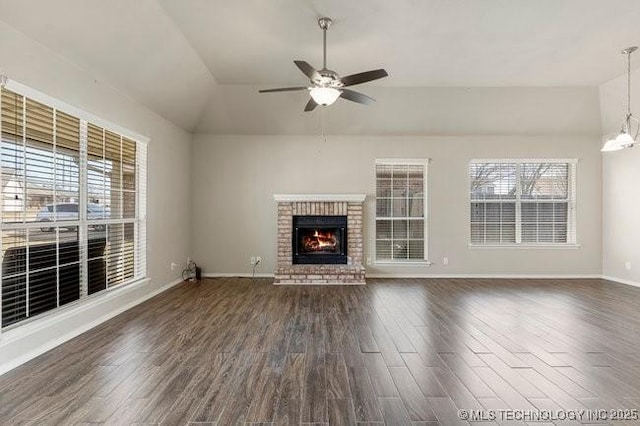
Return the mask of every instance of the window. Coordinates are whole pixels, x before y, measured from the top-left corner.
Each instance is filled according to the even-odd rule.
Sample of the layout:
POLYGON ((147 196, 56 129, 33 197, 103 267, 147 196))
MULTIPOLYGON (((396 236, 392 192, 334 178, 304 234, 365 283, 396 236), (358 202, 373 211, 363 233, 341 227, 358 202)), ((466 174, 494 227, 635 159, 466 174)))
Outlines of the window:
POLYGON ((471 245, 498 245, 521 244, 564 245, 576 243, 575 222, 575 182, 576 160, 511 160, 489 161, 478 160, 470 162, 470 191, 471 245))
POLYGON ((427 160, 376 160, 376 260, 381 261, 401 261, 410 262, 423 261, 427 260, 426 245, 426 182, 427 160))
POLYGON ((2 270, 0 277, 2 301, 1 308, 1 326, 6 327, 83 298, 100 291, 145 277, 144 190, 146 183, 146 145, 102 128, 87 121, 3 87, 0 93, 1 116, 0 129, 1 234, 2 270))

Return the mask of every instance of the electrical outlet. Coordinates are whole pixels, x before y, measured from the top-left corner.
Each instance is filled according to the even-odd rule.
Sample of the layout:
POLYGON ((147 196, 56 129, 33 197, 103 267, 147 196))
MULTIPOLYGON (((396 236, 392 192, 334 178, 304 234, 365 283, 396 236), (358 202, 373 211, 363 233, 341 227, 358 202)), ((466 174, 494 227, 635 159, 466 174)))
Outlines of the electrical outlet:
POLYGON ((627 260, 625 263, 625 266, 626 270, 631 270, 631 261, 627 260))
POLYGON ((372 259, 371 257, 367 257, 366 260, 367 265, 371 265, 372 263, 372 259))
POLYGON ((445 256, 444 258, 443 256, 443 265, 448 265, 449 263, 449 258, 445 256))
POLYGON ((256 257, 256 262, 253 264, 256 265, 258 264, 261 263, 261 257, 259 256, 256 257))
POLYGON ((254 266, 256 262, 256 258, 257 259, 255 256, 251 256, 253 257, 250 257, 250 266, 254 266))

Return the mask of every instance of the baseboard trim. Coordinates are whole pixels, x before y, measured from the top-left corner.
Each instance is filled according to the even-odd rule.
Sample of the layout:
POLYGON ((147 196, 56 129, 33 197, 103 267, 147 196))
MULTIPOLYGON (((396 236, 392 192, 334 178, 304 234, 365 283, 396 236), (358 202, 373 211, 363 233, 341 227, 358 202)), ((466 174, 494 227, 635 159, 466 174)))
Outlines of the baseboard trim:
POLYGON ((382 279, 387 278, 391 279, 396 278, 405 279, 418 278, 430 278, 434 279, 438 278, 447 279, 599 279, 603 277, 598 274, 396 274, 392 273, 384 274, 375 273, 373 274, 367 274, 365 278, 378 279, 382 279))
MULTIPOLYGON (((367 279, 410 279, 425 278, 434 279, 438 278, 445 279, 602 279, 633 286, 640 287, 640 282, 631 281, 615 277, 596 274, 414 274, 382 273, 365 274, 367 279)), ((202 277, 213 278, 235 277, 246 278, 274 278, 274 273, 257 273, 253 275, 250 273, 204 273, 202 277)))
POLYGON ((203 273, 202 276, 208 278, 220 278, 229 277, 250 278, 274 278, 274 273, 258 273, 254 274, 241 272, 243 273, 203 273))
POLYGON ((274 285, 279 286, 362 286, 367 284, 363 282, 351 283, 337 282, 317 283, 313 283, 310 282, 306 283, 274 283, 274 285))
MULTIPOLYGON (((71 320, 75 317, 79 320, 82 315, 95 308, 105 304, 117 297, 132 291, 149 282, 149 280, 142 281, 122 288, 119 292, 114 291, 101 297, 97 297, 93 300, 81 303, 59 313, 53 313, 49 316, 17 328, 0 334, 0 349, 4 346, 18 343, 24 346, 29 346, 28 339, 37 333, 56 326, 65 320, 71 320)), ((169 289, 182 282, 181 278, 168 283, 157 289, 113 310, 98 318, 74 328, 60 336, 52 339, 22 354, 0 364, 0 376, 40 355, 122 313, 141 303, 169 289)))
POLYGON ((619 278, 611 276, 604 275, 600 277, 605 280, 612 281, 618 283, 632 286, 636 287, 640 287, 640 282, 619 278))

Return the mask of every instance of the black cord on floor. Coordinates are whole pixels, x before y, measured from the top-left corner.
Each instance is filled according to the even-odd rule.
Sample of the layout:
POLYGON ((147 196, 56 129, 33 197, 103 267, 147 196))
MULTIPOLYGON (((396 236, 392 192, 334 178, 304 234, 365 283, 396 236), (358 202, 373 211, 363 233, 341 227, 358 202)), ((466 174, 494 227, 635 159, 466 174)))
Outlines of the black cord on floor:
POLYGON ((260 262, 260 260, 256 260, 255 264, 253 266, 252 279, 252 281, 255 277, 256 268, 260 262))

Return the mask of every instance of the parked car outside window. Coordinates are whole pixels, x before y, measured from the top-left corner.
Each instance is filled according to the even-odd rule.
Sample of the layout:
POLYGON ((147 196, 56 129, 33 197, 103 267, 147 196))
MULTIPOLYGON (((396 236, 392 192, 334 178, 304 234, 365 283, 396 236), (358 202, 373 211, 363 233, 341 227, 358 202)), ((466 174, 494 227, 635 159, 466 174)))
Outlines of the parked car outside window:
MULTIPOLYGON (((57 215, 57 220, 62 221, 79 220, 79 203, 59 203, 45 206, 37 213, 37 220, 40 222, 53 222, 57 215)), ((87 220, 109 219, 110 213, 109 209, 94 203, 88 203, 87 208, 87 220)), ((96 224, 94 225, 90 225, 90 228, 101 231, 105 229, 105 224, 96 224)), ((52 232, 54 228, 44 226, 40 228, 42 232, 52 232)))

